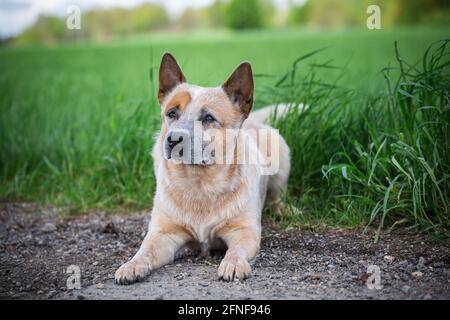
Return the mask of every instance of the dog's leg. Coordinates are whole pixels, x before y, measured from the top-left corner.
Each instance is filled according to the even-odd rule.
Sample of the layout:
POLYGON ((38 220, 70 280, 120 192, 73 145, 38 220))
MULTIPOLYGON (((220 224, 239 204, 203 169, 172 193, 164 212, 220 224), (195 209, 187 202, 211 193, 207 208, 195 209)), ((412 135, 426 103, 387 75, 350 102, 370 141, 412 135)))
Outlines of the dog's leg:
POLYGON ((176 253, 187 241, 189 239, 189 235, 180 227, 173 225, 158 226, 152 225, 140 248, 134 257, 128 262, 124 264, 116 271, 115 276, 116 283, 121 284, 129 284, 140 280, 150 273, 152 271, 173 261, 176 253))
POLYGON ((243 226, 239 224, 231 223, 218 231, 218 236, 224 240, 228 247, 228 249, 218 269, 218 278, 227 281, 232 281, 235 279, 245 279, 251 274, 251 268, 249 262, 255 257, 259 250, 260 242, 260 233, 255 226, 243 226))

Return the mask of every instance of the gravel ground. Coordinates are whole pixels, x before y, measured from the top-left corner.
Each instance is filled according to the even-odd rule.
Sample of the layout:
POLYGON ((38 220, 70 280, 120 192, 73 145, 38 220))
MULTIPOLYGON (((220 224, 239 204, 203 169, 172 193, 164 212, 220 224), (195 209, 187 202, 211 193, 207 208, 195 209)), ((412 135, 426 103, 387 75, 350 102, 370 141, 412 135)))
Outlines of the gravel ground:
POLYGON ((183 252, 174 263, 154 272, 143 282, 128 286, 119 286, 113 283, 113 276, 116 269, 136 252, 144 235, 148 218, 145 213, 121 215, 100 212, 84 216, 62 218, 55 209, 20 203, 0 203, 0 299, 243 299, 450 299, 450 243, 436 242, 426 236, 399 231, 383 235, 380 243, 374 244, 370 234, 363 234, 359 231, 333 230, 320 234, 297 230, 284 231, 265 222, 261 252, 253 264, 252 278, 239 282, 227 283, 217 280, 216 273, 222 255, 200 257, 191 252, 183 252), (71 265, 79 265, 81 273, 81 290, 69 290, 66 285, 68 277, 67 268, 71 265), (370 290, 366 284, 371 273, 367 269, 370 264, 380 267, 381 290, 370 290))

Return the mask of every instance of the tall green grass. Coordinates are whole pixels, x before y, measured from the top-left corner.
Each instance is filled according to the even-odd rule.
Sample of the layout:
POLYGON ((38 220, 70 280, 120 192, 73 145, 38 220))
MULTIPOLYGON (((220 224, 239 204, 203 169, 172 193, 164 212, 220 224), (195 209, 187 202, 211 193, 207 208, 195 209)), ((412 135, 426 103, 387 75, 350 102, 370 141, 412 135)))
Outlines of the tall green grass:
MULTIPOLYGON (((0 194, 3 199, 29 200, 61 206, 72 212, 81 212, 93 208, 113 209, 118 208, 136 209, 150 206, 155 184, 150 153, 153 135, 159 126, 160 118, 156 106, 150 97, 139 97, 126 98, 124 92, 110 89, 119 87, 124 80, 101 74, 98 67, 99 60, 91 56, 76 59, 70 64, 61 65, 68 59, 52 61, 38 61, 46 66, 45 71, 37 74, 29 70, 24 71, 18 66, 15 74, 1 78, 2 100, 0 123, 0 194), (24 74, 28 74, 28 81, 19 80, 24 74)), ((149 86, 148 72, 144 72, 144 77, 140 83, 149 86)), ((128 89, 134 92, 133 86, 129 84, 128 89)), ((114 55, 104 60, 118 58, 114 55)))
POLYGON ((56 205, 75 213, 96 209, 120 209, 134 210, 150 208, 155 185, 151 156, 152 136, 160 127, 159 109, 155 97, 155 73, 162 51, 170 50, 178 57, 189 80, 200 85, 217 85, 226 78, 237 63, 244 59, 251 60, 256 71, 256 108, 269 104, 289 102, 294 106, 285 118, 274 121, 292 149, 292 171, 286 200, 294 203, 300 210, 294 212, 286 211, 281 222, 307 224, 321 221, 327 225, 350 226, 371 225, 381 229, 388 226, 405 226, 449 236, 449 58, 448 41, 438 42, 422 53, 424 57, 415 63, 419 53, 412 50, 416 46, 423 49, 424 42, 446 33, 419 29, 399 32, 371 33, 361 31, 326 34, 247 35, 211 41, 165 41, 153 46, 125 45, 90 47, 68 47, 45 49, 0 50, 0 199, 24 200, 56 205), (390 60, 395 61, 374 78, 374 72, 390 60), (401 38, 402 54, 392 43, 394 38, 401 38), (295 107, 300 102, 309 106, 303 112, 295 107), (333 48, 323 48, 331 43, 333 48), (404 50, 408 59, 402 58, 404 50))
MULTIPOLYGON (((308 54, 295 61, 289 72, 264 93, 269 99, 294 102, 291 110, 285 117, 274 121, 291 147, 293 168, 290 182, 290 198, 300 207, 311 211, 317 217, 330 221, 372 225, 377 225, 376 241, 384 225, 403 225, 449 236, 450 214, 450 62, 449 41, 439 41, 430 46, 417 63, 411 64, 402 59, 396 42, 394 50, 397 64, 382 70, 386 83, 386 92, 362 99, 355 92, 339 86, 339 77, 326 81, 318 80, 317 74, 335 67, 327 63, 321 65, 308 63, 308 54), (297 107, 302 102, 310 107, 303 110, 297 107), (298 72, 300 65, 304 68, 302 73, 298 72)), ((304 213, 290 219, 305 220, 304 213)), ((306 212, 309 219, 311 212, 306 212)))

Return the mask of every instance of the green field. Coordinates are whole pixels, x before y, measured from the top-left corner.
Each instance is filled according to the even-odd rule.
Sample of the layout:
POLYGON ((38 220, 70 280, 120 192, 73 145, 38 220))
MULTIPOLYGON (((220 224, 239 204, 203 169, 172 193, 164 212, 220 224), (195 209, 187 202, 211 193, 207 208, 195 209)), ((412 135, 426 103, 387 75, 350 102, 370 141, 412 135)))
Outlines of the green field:
POLYGON ((438 64, 423 64, 424 51, 435 41, 448 38, 450 29, 406 28, 380 31, 357 30, 341 31, 274 31, 178 36, 130 39, 103 45, 75 44, 49 48, 0 48, 0 199, 26 200, 58 205, 75 214, 96 208, 133 210, 151 207, 154 180, 150 155, 153 133, 159 128, 159 107, 154 99, 158 64, 163 52, 170 51, 176 56, 190 82, 206 86, 218 86, 241 60, 251 60, 256 76, 256 108, 268 103, 305 101, 312 109, 303 115, 295 113, 276 123, 293 149, 293 170, 287 199, 302 209, 302 214, 285 213, 284 222, 308 225, 323 222, 329 225, 354 226, 370 223, 378 225, 398 223, 449 235, 449 178, 450 148, 449 133, 448 48, 444 49, 438 64), (396 39, 401 58, 411 63, 421 62, 409 72, 390 71, 388 77, 395 92, 388 91, 382 67, 400 67, 394 48, 396 39), (417 155, 409 155, 391 146, 399 141, 405 143, 417 155), (320 48, 327 48, 301 61, 293 73, 293 61, 320 48), (400 74, 405 87, 394 85, 400 74), (422 106, 434 106, 425 111, 422 106))

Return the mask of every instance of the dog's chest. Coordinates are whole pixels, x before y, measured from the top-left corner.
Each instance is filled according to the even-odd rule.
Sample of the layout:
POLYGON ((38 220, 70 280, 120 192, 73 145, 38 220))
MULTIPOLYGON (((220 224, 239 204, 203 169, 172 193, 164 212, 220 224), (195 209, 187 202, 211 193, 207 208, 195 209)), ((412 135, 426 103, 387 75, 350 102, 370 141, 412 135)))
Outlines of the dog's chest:
POLYGON ((202 248, 208 249, 213 244, 216 239, 216 231, 219 224, 221 220, 215 219, 214 217, 208 221, 208 219, 201 219, 204 221, 199 222, 199 221, 187 224, 189 230, 196 241, 201 244, 202 248))
POLYGON ((199 251, 201 255, 205 255, 205 256, 212 251, 217 251, 215 250, 221 251, 226 250, 226 246, 225 242, 221 239, 217 237, 211 236, 213 237, 208 237, 202 240, 196 239, 194 239, 193 244, 191 241, 191 248, 193 248, 199 251))

